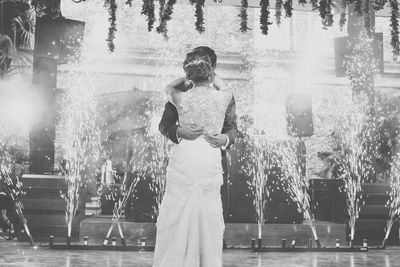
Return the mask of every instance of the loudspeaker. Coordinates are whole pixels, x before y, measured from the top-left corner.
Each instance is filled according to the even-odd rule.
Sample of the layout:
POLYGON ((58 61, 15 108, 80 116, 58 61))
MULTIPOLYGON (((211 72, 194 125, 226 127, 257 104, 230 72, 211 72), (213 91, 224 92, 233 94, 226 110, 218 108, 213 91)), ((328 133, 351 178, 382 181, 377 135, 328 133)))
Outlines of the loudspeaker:
POLYGON ((114 207, 118 200, 120 199, 121 195, 121 185, 119 184, 111 184, 111 185, 103 187, 100 198, 100 204, 101 214, 108 215, 112 215, 113 213, 114 207))
POLYGON ((283 174, 282 168, 278 164, 274 164, 272 168, 269 171, 269 176, 267 181, 267 185, 269 193, 268 199, 266 205, 265 212, 265 219, 266 223, 282 223, 299 224, 303 223, 303 214, 299 210, 296 203, 292 200, 290 194, 286 188, 288 188, 287 180, 280 178, 283 174))
POLYGON ((83 38, 84 34, 85 22, 63 18, 62 16, 54 19, 48 16, 44 16, 37 19, 36 25, 34 57, 43 56, 51 57, 56 59, 58 64, 66 63, 72 60, 78 59, 80 55, 81 42, 83 38))
POLYGON ((226 151, 228 161, 227 165, 228 181, 228 190, 222 191, 222 198, 228 200, 228 205, 225 206, 227 216, 225 216, 225 222, 230 223, 256 223, 256 211, 254 205, 254 194, 250 187, 253 178, 244 171, 244 161, 249 162, 246 156, 253 148, 252 144, 249 140, 249 136, 245 133, 239 131, 238 135, 234 143, 230 149, 226 151))
MULTIPOLYGON (((133 222, 156 222, 156 192, 153 191, 151 187, 152 179, 150 174, 144 174, 139 180, 134 189, 132 193, 129 197, 126 204, 125 209, 125 216, 128 221, 133 222)), ((139 174, 137 172, 129 173, 129 181, 131 182, 136 179, 139 174)), ((129 187, 130 185, 126 185, 129 187)))
POLYGON ((55 127, 44 127, 38 126, 41 128, 31 129, 29 135, 30 157, 31 162, 30 169, 30 174, 41 174, 52 173, 54 165, 54 157, 55 151, 54 147, 55 131, 55 127))
POLYGON ((33 83, 38 86, 37 90, 42 102, 43 103, 36 103, 41 106, 41 109, 37 116, 39 120, 34 122, 30 130, 29 136, 30 154, 31 163, 30 172, 34 174, 52 173, 54 165, 54 150, 55 130, 56 118, 55 99, 57 75, 57 68, 56 59, 49 57, 37 57, 36 63, 34 67, 33 76, 33 83))
MULTIPOLYGON (((345 62, 346 59, 351 56, 351 47, 355 45, 360 41, 355 38, 345 37, 334 38, 335 62, 335 67, 336 77, 342 77, 346 76, 346 70, 347 70, 345 62)), ((376 59, 377 63, 377 70, 380 74, 384 72, 383 46, 383 33, 374 33, 373 36, 372 46, 374 58, 376 59)))
POLYGON ((256 213, 254 203, 254 197, 253 193, 249 187, 249 183, 251 182, 251 178, 242 172, 239 172, 229 177, 229 196, 228 215, 225 222, 236 223, 256 223, 256 213))
POLYGON ((304 94, 290 94, 286 99, 287 123, 287 130, 289 135, 297 137, 305 137, 313 135, 314 128, 313 124, 312 109, 312 104, 310 95, 304 94))
MULTIPOLYGON (((245 135, 239 133, 238 137, 232 148, 228 151, 230 164, 228 169, 229 173, 229 215, 227 219, 228 223, 257 223, 257 217, 254 202, 254 193, 251 187, 253 177, 248 175, 243 170, 243 165, 245 160, 250 160, 245 157, 253 148, 252 144, 245 135)), ((277 162, 271 162, 271 168, 267 171, 269 176, 266 185, 270 195, 265 195, 266 201, 264 212, 265 223, 303 223, 303 214, 298 211, 297 204, 293 202, 287 190, 287 184, 285 180, 281 178, 283 172, 279 163, 277 162)), ((301 160, 301 154, 303 151, 300 146, 296 152, 300 164, 301 160)), ((278 145, 285 145, 285 142, 282 142, 278 145)))
POLYGON ((46 91, 44 97, 48 97, 47 93, 51 94, 57 87, 57 62, 54 58, 46 56, 37 56, 34 65, 32 81, 33 81, 33 84, 37 85, 42 89, 46 91))
POLYGON ((346 198, 345 193, 343 189, 344 184, 343 180, 339 179, 310 179, 310 184, 311 206, 316 220, 326 221, 340 223, 345 223, 346 207, 346 198))

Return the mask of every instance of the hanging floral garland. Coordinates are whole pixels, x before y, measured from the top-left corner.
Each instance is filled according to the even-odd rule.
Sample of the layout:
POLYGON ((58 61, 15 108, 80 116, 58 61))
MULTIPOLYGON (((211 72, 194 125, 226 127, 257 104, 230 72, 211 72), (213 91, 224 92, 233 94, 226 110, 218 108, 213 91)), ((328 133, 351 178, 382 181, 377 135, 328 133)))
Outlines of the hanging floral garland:
MULTIPOLYGON (((172 19, 173 8, 176 2, 176 0, 168 0, 168 1, 163 9, 162 13, 161 13, 160 14, 160 23, 156 30, 158 33, 162 33, 166 39, 167 37, 167 22, 172 19)), ((166 0, 161 0, 160 3, 160 12, 161 12, 161 4, 166 0)))
POLYGON ((269 0, 261 0, 260 5, 261 9, 260 22, 260 28, 262 32, 262 34, 266 35, 268 34, 269 26, 269 25, 273 24, 269 21, 270 12, 269 9, 270 5, 269 0))
POLYGON ((195 13, 196 21, 195 23, 196 29, 199 33, 203 33, 205 31, 204 22, 204 13, 203 9, 205 1, 206 0, 197 0, 195 6, 195 13))
POLYGON ((125 3, 125 4, 130 6, 131 8, 132 6, 132 4, 133 0, 127 0, 125 3))
POLYGON ((150 32, 152 31, 155 20, 155 7, 154 0, 143 0, 142 9, 141 15, 142 14, 147 16, 148 27, 148 31, 150 32))
POLYGON ((116 15, 117 7, 116 0, 106 0, 105 5, 108 9, 109 15, 108 21, 109 19, 110 24, 108 32, 108 37, 106 40, 108 43, 109 51, 112 52, 115 50, 115 46, 114 42, 115 36, 115 32, 117 31, 116 26, 116 15))
POLYGON ((293 13, 293 0, 286 0, 284 4, 283 5, 283 6, 285 10, 285 17, 289 18, 292 17, 293 13))
POLYGON ((239 16, 241 19, 240 31, 243 33, 246 33, 248 29, 248 25, 247 27, 248 21, 248 16, 247 12, 248 6, 248 0, 241 0, 241 7, 239 16))
POLYGON ((298 0, 298 2, 299 4, 304 6, 305 5, 307 4, 307 0, 298 0))
POLYGON ((276 22, 278 26, 281 24, 282 8, 282 0, 276 0, 275 9, 275 14, 276 22))
POLYGON ((400 54, 399 30, 399 5, 397 0, 389 0, 391 9, 391 21, 390 25, 391 29, 391 43, 393 54, 397 56, 400 54))

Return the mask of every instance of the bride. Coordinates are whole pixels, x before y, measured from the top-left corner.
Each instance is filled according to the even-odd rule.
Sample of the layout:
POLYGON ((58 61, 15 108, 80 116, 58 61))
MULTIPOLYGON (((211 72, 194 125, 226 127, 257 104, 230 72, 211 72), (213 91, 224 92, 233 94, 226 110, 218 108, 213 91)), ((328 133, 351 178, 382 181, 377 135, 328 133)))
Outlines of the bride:
POLYGON ((192 83, 192 89, 186 92, 175 90, 167 92, 170 102, 177 108, 180 124, 184 126, 195 125, 204 129, 203 134, 194 140, 182 140, 172 148, 171 156, 167 170, 167 181, 166 190, 157 221, 157 232, 154 262, 154 267, 217 267, 222 266, 222 248, 224 224, 220 190, 223 181, 220 148, 213 147, 205 140, 210 136, 221 133, 227 108, 232 98, 232 92, 227 90, 216 90, 211 86, 213 71, 209 57, 193 53, 188 55, 184 68, 186 75, 186 80, 192 83))

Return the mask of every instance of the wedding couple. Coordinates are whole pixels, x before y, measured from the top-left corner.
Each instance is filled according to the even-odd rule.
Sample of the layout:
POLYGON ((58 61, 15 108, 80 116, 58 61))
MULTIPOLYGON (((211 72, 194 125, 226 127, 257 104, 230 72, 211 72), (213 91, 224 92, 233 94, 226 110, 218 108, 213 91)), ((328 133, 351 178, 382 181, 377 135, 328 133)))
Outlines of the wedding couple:
POLYGON ((167 168, 167 181, 166 190, 157 221, 157 231, 154 267, 215 267, 222 266, 222 257, 224 222, 220 190, 223 183, 223 167, 221 161, 224 157, 224 150, 234 142, 237 132, 235 109, 235 104, 232 91, 226 89, 222 79, 215 74, 216 60, 215 52, 209 47, 202 46, 194 49, 187 54, 183 66, 185 77, 174 81, 167 86, 166 92, 169 100, 165 107, 164 113, 159 126, 161 133, 176 144, 172 149, 169 164, 167 168))

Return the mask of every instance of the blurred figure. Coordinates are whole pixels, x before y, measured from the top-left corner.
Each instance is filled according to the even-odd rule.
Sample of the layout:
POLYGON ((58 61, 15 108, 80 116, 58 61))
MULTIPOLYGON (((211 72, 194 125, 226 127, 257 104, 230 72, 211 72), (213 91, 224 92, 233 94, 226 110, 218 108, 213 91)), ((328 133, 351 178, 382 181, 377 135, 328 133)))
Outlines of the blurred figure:
POLYGON ((4 34, 0 34, 0 79, 2 78, 8 73, 14 52, 14 46, 11 40, 8 36, 4 34))
POLYGON ((109 156, 104 162, 101 167, 101 184, 108 186, 114 183, 111 156, 109 156))
POLYGON ((15 232, 15 227, 18 223, 18 216, 15 209, 15 204, 12 198, 6 193, 2 190, 0 188, 0 214, 1 212, 0 221, 0 225, 2 228, 3 234, 8 232, 9 234, 9 239, 13 239, 15 232))

